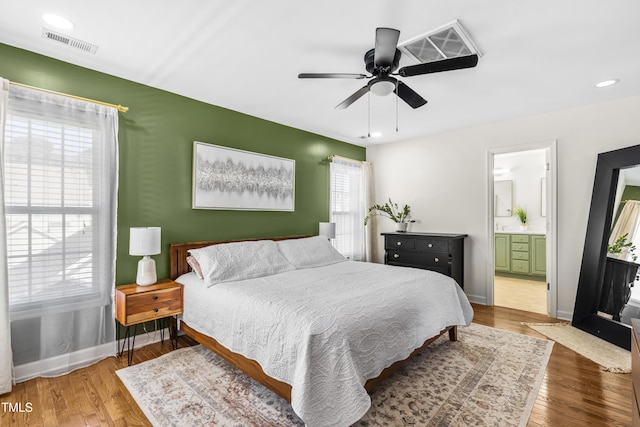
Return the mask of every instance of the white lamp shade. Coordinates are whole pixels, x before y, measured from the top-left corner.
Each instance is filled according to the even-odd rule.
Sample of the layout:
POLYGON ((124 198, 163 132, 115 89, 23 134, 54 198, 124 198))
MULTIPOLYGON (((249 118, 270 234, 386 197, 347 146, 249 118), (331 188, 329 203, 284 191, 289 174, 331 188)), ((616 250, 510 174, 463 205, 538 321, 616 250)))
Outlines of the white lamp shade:
POLYGON ((325 236, 326 238, 330 239, 335 238, 336 234, 336 225, 335 223, 325 222, 320 222, 319 225, 319 235, 325 236))
POLYGON ((138 255, 142 256, 151 255, 156 255, 161 253, 161 227, 132 227, 130 230, 130 249, 129 251, 130 255, 138 255))

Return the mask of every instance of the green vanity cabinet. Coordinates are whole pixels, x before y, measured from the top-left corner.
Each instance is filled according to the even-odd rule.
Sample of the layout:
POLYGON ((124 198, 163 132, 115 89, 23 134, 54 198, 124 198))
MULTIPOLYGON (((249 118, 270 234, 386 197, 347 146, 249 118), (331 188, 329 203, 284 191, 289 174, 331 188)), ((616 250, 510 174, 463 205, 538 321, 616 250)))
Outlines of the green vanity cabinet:
POLYGON ((531 235, 531 274, 539 276, 546 276, 546 235, 531 235))
POLYGON ((513 274, 532 276, 546 276, 546 235, 517 234, 495 233, 495 271, 513 274))
POLYGON ((504 272, 510 272, 511 268, 510 246, 509 235, 507 234, 495 234, 495 242, 494 246, 495 256, 495 271, 504 272))

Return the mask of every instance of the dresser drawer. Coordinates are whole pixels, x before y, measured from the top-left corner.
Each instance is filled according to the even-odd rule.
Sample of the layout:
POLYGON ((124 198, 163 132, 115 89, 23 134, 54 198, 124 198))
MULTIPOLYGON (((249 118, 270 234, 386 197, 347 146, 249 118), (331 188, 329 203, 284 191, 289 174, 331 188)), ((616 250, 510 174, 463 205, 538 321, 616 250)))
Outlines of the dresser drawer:
POLYGON ((529 235, 523 234, 512 234, 511 237, 511 242, 514 243, 528 243, 529 241, 529 235))
POLYGON ((121 323, 124 325, 134 324, 166 317, 181 313, 183 309, 182 304, 182 288, 175 287, 173 288, 163 289, 127 295, 125 306, 125 317, 121 323))
POLYGON ((632 427, 640 427, 640 409, 639 400, 640 396, 638 395, 640 384, 640 353, 639 349, 638 336, 640 321, 636 319, 632 319, 631 350, 631 365, 632 369, 631 373, 632 385, 632 427))
POLYGON ((632 427, 640 427, 640 408, 638 402, 638 397, 635 386, 633 386, 632 389, 632 395, 633 393, 632 402, 632 427))
POLYGON ((403 251, 389 250, 387 253, 388 259, 388 263, 397 263, 429 267, 437 267, 448 268, 449 258, 447 253, 432 252, 428 253, 413 251, 403 251))
POLYGON ((521 252, 513 251, 511 255, 513 261, 514 260, 527 260, 527 262, 530 258, 530 256, 529 252, 521 252))
POLYGON ((448 250, 448 241, 440 239, 433 239, 427 238, 425 239, 421 239, 417 240, 415 244, 416 246, 416 250, 426 252, 442 252, 446 253, 448 250))
POLYGON ((516 251, 529 252, 529 244, 527 243, 512 243, 512 251, 516 251))
POLYGON ((385 249, 411 250, 415 249, 415 239, 411 237, 389 236, 385 241, 385 249))
POLYGON ((512 259, 512 271, 515 273, 528 273, 529 271, 529 261, 512 259))

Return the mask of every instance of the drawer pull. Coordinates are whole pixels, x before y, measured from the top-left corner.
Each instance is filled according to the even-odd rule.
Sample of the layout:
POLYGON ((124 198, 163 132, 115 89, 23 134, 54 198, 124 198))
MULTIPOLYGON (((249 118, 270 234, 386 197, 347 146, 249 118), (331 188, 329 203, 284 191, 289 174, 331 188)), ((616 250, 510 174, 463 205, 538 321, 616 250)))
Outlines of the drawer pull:
POLYGON ((157 300, 158 298, 158 296, 157 295, 153 295, 153 300, 157 300))
POLYGON ((429 243, 428 246, 430 248, 434 247, 433 246, 433 244, 429 243))
POLYGON ((393 257, 397 259, 398 257, 399 259, 400 255, 396 253, 396 254, 393 255, 393 257))
POLYGON ((154 308, 154 312, 158 313, 157 312, 160 310, 158 308, 154 308))
POLYGON ((434 260, 436 263, 439 262, 439 258, 435 257, 437 258, 434 258, 434 260))
POLYGON ((398 246, 401 246, 402 244, 401 240, 400 242, 399 240, 397 243, 398 246))

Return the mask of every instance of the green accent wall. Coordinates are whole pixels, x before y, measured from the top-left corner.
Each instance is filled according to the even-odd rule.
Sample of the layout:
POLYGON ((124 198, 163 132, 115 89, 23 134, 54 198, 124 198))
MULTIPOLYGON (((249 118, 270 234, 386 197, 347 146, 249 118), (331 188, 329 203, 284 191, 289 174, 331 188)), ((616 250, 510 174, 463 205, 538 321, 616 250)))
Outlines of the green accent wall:
MULTIPOLYGON (((116 284, 132 283, 135 279, 138 257, 128 256, 129 228, 133 226, 162 226, 162 254, 155 256, 159 279, 169 276, 168 244, 173 242, 264 237, 299 234, 318 234, 318 222, 328 220, 329 167, 325 157, 335 154, 360 160, 365 160, 365 148, 271 122, 130 81, 63 62, 0 43, 0 76, 15 82, 129 107, 129 112, 119 114, 119 158, 118 239, 116 284), (191 207, 192 154, 193 140, 296 160, 295 212, 193 210, 191 207)), ((239 88, 238 96, 252 96, 239 88)))

